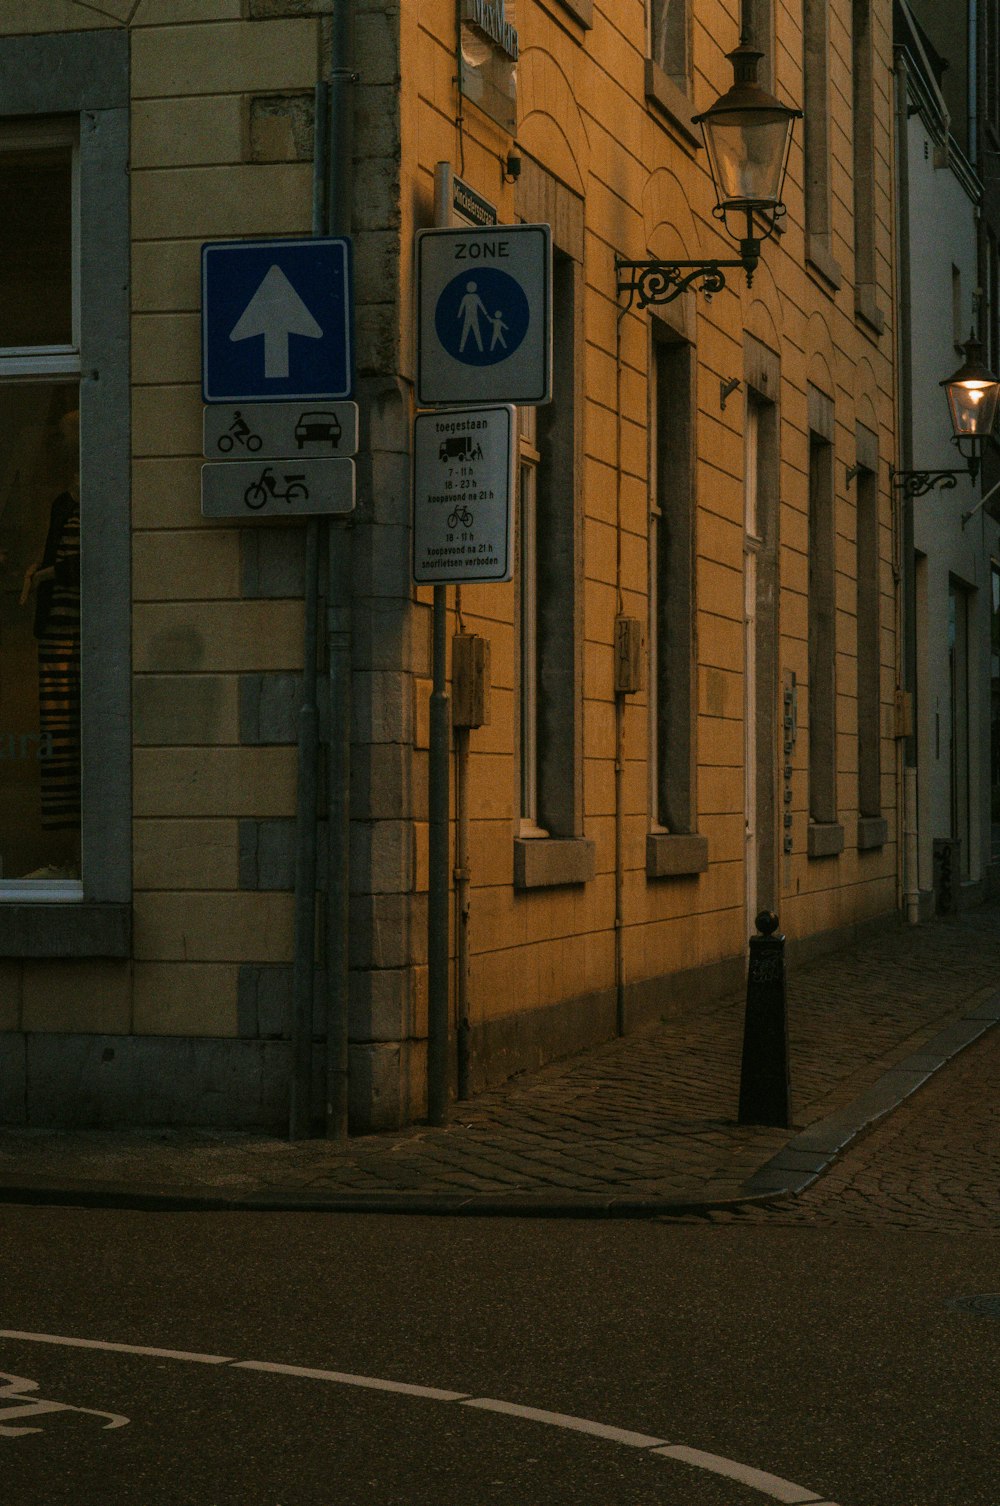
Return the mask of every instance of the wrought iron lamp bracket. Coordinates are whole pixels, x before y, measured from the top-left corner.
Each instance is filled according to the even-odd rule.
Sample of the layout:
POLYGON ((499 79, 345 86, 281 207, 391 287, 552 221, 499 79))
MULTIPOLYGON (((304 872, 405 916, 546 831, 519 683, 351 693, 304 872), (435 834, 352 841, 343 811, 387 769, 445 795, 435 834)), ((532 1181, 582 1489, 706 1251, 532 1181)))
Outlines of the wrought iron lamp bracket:
POLYGON ((952 442, 966 462, 965 470, 946 470, 924 469, 900 470, 890 467, 890 480, 892 485, 901 488, 904 496, 914 498, 924 495, 933 489, 944 490, 954 489, 960 477, 967 476, 972 483, 976 482, 981 459, 975 449, 969 454, 963 447, 963 440, 975 446, 980 442, 976 436, 952 436, 952 442))
POLYGON ((627 293, 626 312, 636 303, 639 309, 671 302, 692 287, 710 296, 726 288, 725 270, 739 268, 747 271, 745 259, 698 261, 631 261, 615 257, 618 297, 627 293))
POLYGON ((949 470, 897 470, 890 467, 890 478, 892 486, 900 488, 907 498, 916 498, 922 496, 934 489, 942 490, 955 489, 959 476, 966 473, 949 470))

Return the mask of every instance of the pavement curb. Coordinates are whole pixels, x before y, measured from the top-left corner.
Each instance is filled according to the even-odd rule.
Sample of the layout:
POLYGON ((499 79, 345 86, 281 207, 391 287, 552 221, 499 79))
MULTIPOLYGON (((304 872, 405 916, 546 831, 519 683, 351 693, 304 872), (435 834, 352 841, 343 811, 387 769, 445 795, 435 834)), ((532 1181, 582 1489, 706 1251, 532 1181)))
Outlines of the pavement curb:
POLYGON ((915 1053, 896 1064, 848 1106, 807 1127, 745 1181, 731 1197, 659 1199, 616 1193, 412 1193, 325 1193, 286 1186, 233 1190, 213 1185, 198 1189, 35 1176, 0 1184, 0 1203, 172 1212, 306 1212, 538 1218, 635 1219, 705 1216, 795 1198, 824 1175, 847 1148, 891 1113, 943 1067, 1000 1022, 1000 993, 939 1031, 915 1053))
POLYGON ((1000 993, 944 1028, 918 1050, 881 1075, 876 1082, 848 1106, 816 1122, 797 1135, 745 1182, 744 1190, 748 1200, 764 1196, 797 1196, 827 1172, 844 1150, 902 1104, 933 1075, 1000 1022, 1000 993))
POLYGON ((545 1194, 488 1194, 340 1193, 303 1195, 300 1191, 280 1188, 232 1193, 212 1186, 199 1190, 147 1187, 140 1190, 123 1184, 79 1182, 47 1186, 44 1179, 32 1178, 19 1185, 11 1184, 0 1187, 0 1203, 175 1212, 290 1212, 357 1213, 438 1216, 470 1216, 585 1219, 640 1218, 697 1215, 770 1202, 782 1194, 775 1191, 723 1199, 654 1199, 615 1194, 567 1193, 563 1198, 545 1194))

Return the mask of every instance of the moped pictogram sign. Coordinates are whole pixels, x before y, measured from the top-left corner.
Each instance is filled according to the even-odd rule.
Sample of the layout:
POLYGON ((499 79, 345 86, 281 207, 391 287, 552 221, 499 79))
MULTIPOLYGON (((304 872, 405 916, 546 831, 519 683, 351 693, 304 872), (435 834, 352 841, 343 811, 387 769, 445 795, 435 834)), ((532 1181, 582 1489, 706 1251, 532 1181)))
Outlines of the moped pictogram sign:
POLYGON ((471 229, 435 229, 417 231, 417 402, 423 406, 495 402, 539 405, 551 400, 551 238, 549 225, 521 225, 471 229))
POLYGON ((352 458, 306 459, 296 457, 267 461, 227 461, 203 465, 202 470, 202 515, 209 518, 287 517, 305 515, 344 514, 351 512, 355 504, 355 464, 352 458))

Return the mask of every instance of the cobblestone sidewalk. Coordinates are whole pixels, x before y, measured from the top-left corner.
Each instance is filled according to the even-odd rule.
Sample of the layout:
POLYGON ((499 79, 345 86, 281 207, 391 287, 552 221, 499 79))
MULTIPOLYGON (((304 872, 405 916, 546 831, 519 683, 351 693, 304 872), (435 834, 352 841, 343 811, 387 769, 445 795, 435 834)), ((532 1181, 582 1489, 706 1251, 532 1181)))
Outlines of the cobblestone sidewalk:
POLYGON ((890 932, 854 950, 838 951, 790 973, 788 994, 794 1127, 790 1132, 735 1124, 743 1016, 743 996, 724 998, 665 1021, 652 1033, 615 1041, 455 1106, 449 1126, 354 1138, 345 1146, 218 1132, 172 1131, 0 1131, 0 1196, 189 1206, 367 1207, 431 1211, 650 1212, 709 1206, 805 1186, 864 1127, 899 1103, 939 1066, 1000 1018, 1000 907, 987 906, 966 915, 890 932))

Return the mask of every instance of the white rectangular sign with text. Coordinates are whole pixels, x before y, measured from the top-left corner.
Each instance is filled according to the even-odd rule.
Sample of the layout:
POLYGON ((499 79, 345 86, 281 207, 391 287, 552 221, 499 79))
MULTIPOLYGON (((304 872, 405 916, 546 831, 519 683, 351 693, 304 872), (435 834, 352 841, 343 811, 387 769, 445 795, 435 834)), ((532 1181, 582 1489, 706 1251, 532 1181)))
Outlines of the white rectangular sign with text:
POLYGON ((510 581, 513 573, 513 534, 516 437, 516 415, 513 406, 499 405, 491 408, 450 410, 421 414, 414 421, 414 579, 419 583, 472 583, 480 581, 510 581))

